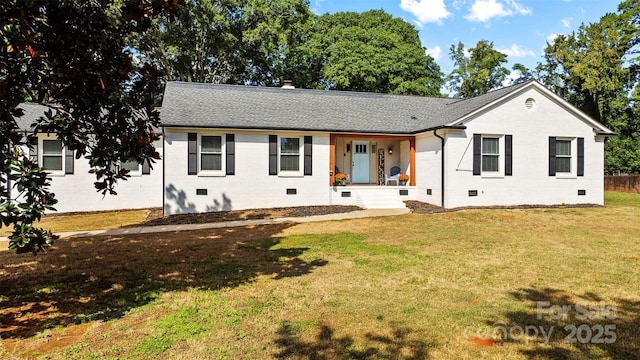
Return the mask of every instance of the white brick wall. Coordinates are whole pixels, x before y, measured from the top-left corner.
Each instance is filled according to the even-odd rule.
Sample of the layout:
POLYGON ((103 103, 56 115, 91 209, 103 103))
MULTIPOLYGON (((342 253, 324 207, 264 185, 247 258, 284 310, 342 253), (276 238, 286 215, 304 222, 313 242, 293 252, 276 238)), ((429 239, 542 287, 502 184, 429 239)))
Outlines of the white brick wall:
POLYGON ((165 162, 166 170, 164 196, 164 206, 165 214, 227 210, 314 205, 329 205, 329 133, 313 133, 262 131, 240 131, 236 130, 218 131, 202 129, 185 129, 165 128, 165 162), (229 133, 235 134, 235 175, 210 176, 188 175, 188 164, 187 160, 188 148, 187 135, 190 131, 201 134, 222 135, 229 133), (269 176, 269 135, 297 136, 312 135, 313 144, 312 176, 269 176), (196 189, 206 189, 208 195, 196 195, 196 189), (297 195, 287 195, 287 189, 296 189, 297 195))
MULTIPOLYGON (((416 139, 416 187, 419 189, 415 192, 417 200, 440 206, 442 193, 441 180, 441 140, 433 135, 433 131, 429 133, 417 136, 416 139), (427 195, 427 189, 431 189, 431 195, 427 195)), ((443 131, 439 129, 438 134, 442 136, 443 131)))
MULTIPOLYGON (((447 137, 446 194, 446 207, 534 204, 575 204, 586 203, 603 204, 603 184, 604 142, 602 137, 595 136, 592 127, 534 88, 532 88, 497 107, 466 123, 467 129, 457 134, 452 133, 447 137), (513 135, 513 176, 473 176, 473 146, 472 141, 474 133, 501 135, 513 135), (583 137, 585 144, 585 176, 575 176, 577 152, 575 141, 572 151, 572 163, 573 175, 565 175, 549 176, 549 136, 573 138, 583 137), (530 98, 536 100, 533 109, 527 109, 524 102, 530 98), (468 190, 477 190, 479 196, 469 197, 468 190), (587 191, 585 196, 578 196, 578 189, 587 191)), ((500 169, 504 168, 504 141, 500 142, 500 169)))
MULTIPOLYGON (((119 181, 115 189, 118 195, 103 195, 97 192, 94 186, 96 179, 95 175, 88 173, 90 169, 87 158, 74 159, 74 174, 51 174, 51 191, 55 194, 58 201, 55 207, 58 213, 69 212, 148 208, 162 206, 162 181, 163 165, 162 160, 157 160, 153 165, 150 175, 134 175, 126 181, 119 181)), ((162 140, 154 144, 161 155, 162 153, 162 140)), ((55 136, 49 136, 40 134, 40 139, 55 139, 55 136)), ((17 189, 12 190, 12 196, 17 196, 17 189)), ((23 149, 28 155, 28 148, 23 149)))

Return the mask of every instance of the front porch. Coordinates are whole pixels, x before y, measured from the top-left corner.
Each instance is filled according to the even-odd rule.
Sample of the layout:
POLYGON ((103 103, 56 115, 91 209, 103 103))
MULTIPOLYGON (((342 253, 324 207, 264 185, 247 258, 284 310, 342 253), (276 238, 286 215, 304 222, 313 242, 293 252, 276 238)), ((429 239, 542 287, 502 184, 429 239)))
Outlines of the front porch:
POLYGON ((330 201, 332 205, 353 205, 368 209, 383 208, 405 208, 404 200, 412 200, 416 198, 417 188, 412 186, 384 186, 372 185, 368 186, 356 185, 349 185, 345 186, 334 186, 330 188, 330 201))
POLYGON ((415 154, 415 136, 376 135, 358 134, 330 134, 330 186, 336 185, 335 176, 340 173, 344 174, 348 178, 347 184, 352 186, 361 185, 400 185, 397 179, 389 182, 385 181, 392 173, 392 169, 399 169, 399 173, 409 177, 408 186, 416 186, 415 169, 416 165, 415 154))

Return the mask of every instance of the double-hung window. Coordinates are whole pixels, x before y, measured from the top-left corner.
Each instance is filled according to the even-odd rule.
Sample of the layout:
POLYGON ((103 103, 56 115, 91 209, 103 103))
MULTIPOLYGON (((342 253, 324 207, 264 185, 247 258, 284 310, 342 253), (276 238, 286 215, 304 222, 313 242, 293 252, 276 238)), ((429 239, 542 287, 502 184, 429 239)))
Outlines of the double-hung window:
POLYGON ((564 140, 556 139, 556 173, 571 173, 572 153, 571 154, 572 141, 568 140, 564 140))
POLYGON ((585 138, 582 137, 572 138, 549 137, 549 176, 557 176, 565 178, 571 178, 575 176, 584 176, 585 170, 585 165, 584 161, 585 153, 585 138))
POLYGON ((287 172, 300 172, 300 167, 301 142, 299 137, 280 137, 280 171, 287 172))
POLYGON ((223 171, 223 139, 221 135, 202 135, 200 139, 200 171, 214 173, 223 171))
POLYGON ((499 160, 500 156, 499 145, 499 138, 495 137, 482 137, 482 172, 492 172, 496 173, 499 172, 499 160))
POLYGON ((52 171, 63 171, 63 145, 61 140, 46 140, 42 140, 42 167, 47 170, 52 171))
POLYGON ((495 135, 473 134, 473 162, 472 171, 474 176, 493 177, 513 176, 513 136, 509 134, 501 135, 495 135))
POLYGON ((268 172, 270 176, 299 177, 312 175, 313 169, 313 141, 312 136, 291 136, 269 135, 268 155, 269 163, 268 172))
MULTIPOLYGON (((210 176, 217 176, 235 175, 235 134, 224 134, 206 133, 202 134, 194 133, 187 133, 187 175, 210 176)), ((142 174, 148 174, 150 171, 150 164, 144 163, 142 169, 142 174)))

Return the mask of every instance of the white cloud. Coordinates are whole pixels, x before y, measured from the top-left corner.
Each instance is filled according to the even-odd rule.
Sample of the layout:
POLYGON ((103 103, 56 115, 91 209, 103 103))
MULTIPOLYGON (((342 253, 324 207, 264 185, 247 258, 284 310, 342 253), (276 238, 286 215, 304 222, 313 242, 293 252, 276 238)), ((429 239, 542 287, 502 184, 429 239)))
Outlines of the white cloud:
POLYGON ((515 0, 506 0, 507 4, 518 14, 523 15, 530 15, 533 11, 529 8, 527 8, 520 4, 515 0))
POLYGON ((464 17, 471 21, 481 22, 485 22, 496 16, 509 16, 513 13, 505 9, 504 9, 503 5, 495 0, 476 0, 471 9, 471 13, 464 17))
POLYGON ((511 16, 515 14, 526 15, 531 14, 531 9, 525 7, 514 0, 505 0, 505 3, 501 2, 498 0, 475 0, 471 8, 471 12, 465 16, 466 20, 477 22, 486 22, 495 17, 502 17, 511 16))
POLYGON ((548 34, 546 41, 550 44, 552 44, 558 36, 562 35, 564 34, 558 33, 553 33, 549 35, 548 34))
POLYGON ((535 56, 535 52, 525 49, 522 48, 516 44, 513 44, 510 48, 502 49, 498 49, 498 51, 510 57, 524 57, 535 56))
POLYGON ((565 19, 561 19, 561 21, 564 27, 569 28, 571 27, 571 24, 572 18, 563 18, 565 19))
POLYGON ((437 46, 429 47, 427 48, 426 53, 428 55, 432 56, 436 61, 440 59, 442 55, 442 49, 441 47, 436 45, 437 46))
POLYGON ((447 10, 443 0, 401 0, 400 4, 400 8, 411 13, 417 18, 417 23, 422 24, 433 22, 440 23, 452 14, 447 10))

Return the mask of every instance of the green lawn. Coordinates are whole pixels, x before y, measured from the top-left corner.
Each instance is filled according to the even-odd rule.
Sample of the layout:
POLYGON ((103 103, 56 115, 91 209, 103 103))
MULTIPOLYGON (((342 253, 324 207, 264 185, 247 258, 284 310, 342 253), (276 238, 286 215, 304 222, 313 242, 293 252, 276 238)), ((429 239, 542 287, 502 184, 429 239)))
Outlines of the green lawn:
POLYGON ((607 193, 605 208, 582 208, 515 210, 471 210, 449 213, 304 224, 143 235, 60 240, 51 254, 36 257, 0 252, 0 316, 1 358, 103 359, 258 359, 269 358, 296 359, 547 359, 638 358, 640 349, 640 195, 607 193), (564 306, 566 313, 552 312, 564 306))

